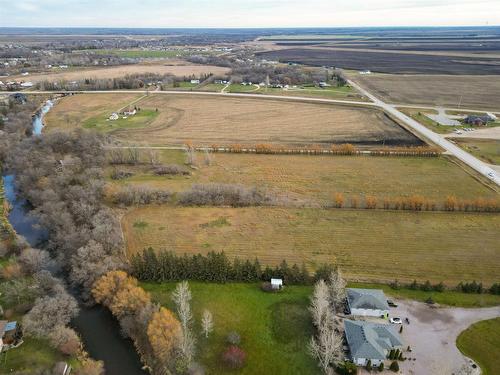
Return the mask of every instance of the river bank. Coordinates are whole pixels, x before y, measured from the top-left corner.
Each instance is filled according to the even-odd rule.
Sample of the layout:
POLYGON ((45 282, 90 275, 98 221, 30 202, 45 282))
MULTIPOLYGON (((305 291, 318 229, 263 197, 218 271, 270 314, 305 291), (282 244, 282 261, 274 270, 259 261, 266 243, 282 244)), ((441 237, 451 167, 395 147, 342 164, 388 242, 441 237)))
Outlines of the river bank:
MULTIPOLYGON (((82 339, 85 349, 92 358, 103 361, 105 366, 106 374, 113 375, 129 374, 134 375, 143 375, 142 365, 131 340, 126 339, 121 336, 118 323, 107 309, 100 307, 89 308, 81 304, 79 314, 71 323, 82 339)), ((48 232, 39 226, 36 218, 30 215, 30 207, 28 203, 16 194, 15 177, 11 175, 4 175, 2 181, 5 201, 9 206, 9 210, 3 214, 16 235, 21 236, 33 247, 37 247, 48 239, 48 232)), ((54 101, 48 100, 37 112, 33 117, 33 135, 41 135, 43 128, 43 117, 54 105, 54 101)))

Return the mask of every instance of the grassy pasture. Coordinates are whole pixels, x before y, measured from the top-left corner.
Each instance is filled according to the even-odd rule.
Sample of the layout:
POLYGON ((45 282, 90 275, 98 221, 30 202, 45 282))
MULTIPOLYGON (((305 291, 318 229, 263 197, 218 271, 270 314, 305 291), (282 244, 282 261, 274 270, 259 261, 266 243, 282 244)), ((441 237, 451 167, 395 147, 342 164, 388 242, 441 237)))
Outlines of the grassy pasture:
MULTIPOLYGON (((200 332, 199 325, 203 309, 210 309, 214 318, 214 331, 209 338, 199 337, 198 342, 199 353, 197 358, 205 368, 208 374, 218 374, 235 373, 225 367, 220 357, 226 346, 226 338, 228 333, 235 331, 241 335, 241 347, 247 354, 247 365, 240 371, 236 372, 240 374, 319 374, 314 361, 308 354, 306 343, 312 334, 312 326, 307 308, 311 287, 290 286, 280 294, 263 293, 256 284, 209 284, 190 282, 193 298, 193 306, 196 332, 200 332)), ((154 300, 167 307, 173 309, 171 293, 175 287, 174 283, 159 284, 141 283, 141 286, 152 294, 154 300)))
MULTIPOLYGON (((173 191, 182 191, 188 189, 193 183, 229 183, 256 186, 282 194, 295 201, 316 204, 332 201, 335 193, 341 191, 346 197, 372 195, 379 198, 407 196, 418 194, 428 198, 443 201, 447 195, 454 195, 459 198, 470 199, 477 197, 498 197, 498 194, 481 184, 445 157, 432 158, 347 156, 258 155, 252 154, 228 154, 220 153, 212 155, 212 165, 206 166, 203 162, 205 156, 201 153, 197 153, 198 169, 192 171, 192 176, 161 177, 153 176, 149 166, 122 167, 135 173, 134 177, 118 182, 110 181, 112 187, 128 184, 144 184, 173 191)), ((161 159, 164 164, 185 164, 185 155, 182 151, 161 150, 161 159)))
POLYGON ((470 153, 482 160, 486 162, 491 164, 500 165, 500 140, 488 139, 461 138, 452 138, 456 143, 470 153))
POLYGON ((118 120, 112 121, 108 120, 109 115, 104 115, 87 119, 83 124, 84 128, 97 130, 103 132, 113 132, 114 130, 121 129, 121 130, 128 129, 141 128, 146 127, 151 124, 158 115, 158 112, 151 110, 140 110, 136 115, 125 118, 121 115, 118 120))
POLYGON ((252 259, 257 256, 263 263, 276 264, 285 259, 290 263, 304 263, 312 269, 320 263, 338 263, 350 278, 355 279, 387 282, 396 279, 408 281, 415 279, 423 281, 429 279, 436 282, 443 281, 451 285, 466 280, 480 280, 486 283, 497 282, 500 271, 500 249, 499 245, 500 215, 422 212, 418 213, 404 212, 268 208, 178 208, 170 206, 149 206, 132 209, 122 218, 122 227, 125 235, 128 253, 133 254, 150 246, 158 250, 171 250, 177 253, 206 253, 210 251, 224 251, 231 257, 235 256, 252 259), (225 225, 207 225, 215 221, 223 222, 225 225), (140 222, 142 226, 133 225, 140 222))
POLYGON ((476 323, 460 334, 456 343, 460 351, 477 362, 481 368, 483 375, 492 375, 497 373, 500 366, 500 318, 487 320, 476 323))
MULTIPOLYGON (((118 135, 120 139, 140 144, 162 145, 173 144, 182 144, 189 140, 197 144, 260 143, 264 142, 289 144, 332 143, 354 143, 363 145, 384 144, 413 144, 421 142, 381 112, 373 109, 339 105, 338 106, 308 103, 295 103, 277 100, 224 97, 212 97, 169 95, 156 95, 152 94, 141 101, 139 106, 143 109, 159 109, 160 115, 146 129, 131 129, 118 135)), ((94 95, 96 99, 88 99, 81 95, 64 98, 45 119, 51 128, 66 126, 64 117, 68 115, 67 108, 76 112, 81 123, 90 118, 113 112, 116 108, 116 104, 109 100, 109 95, 94 95), (82 102, 97 101, 100 105, 94 112, 79 105, 82 102)))

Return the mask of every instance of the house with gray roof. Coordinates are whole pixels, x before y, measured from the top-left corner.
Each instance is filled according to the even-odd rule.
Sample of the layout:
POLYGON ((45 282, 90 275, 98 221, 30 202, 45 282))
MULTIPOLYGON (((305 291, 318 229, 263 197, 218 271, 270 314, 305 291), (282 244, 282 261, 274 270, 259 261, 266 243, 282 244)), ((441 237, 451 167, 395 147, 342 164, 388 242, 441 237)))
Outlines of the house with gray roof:
POLYGON ((348 306, 352 315, 367 316, 379 317, 383 316, 387 317, 389 312, 389 308, 386 297, 383 291, 379 289, 370 289, 350 288, 346 288, 348 306))
POLYGON ((372 366, 378 366, 387 359, 388 354, 391 349, 401 349, 403 344, 395 326, 386 324, 381 324, 362 321, 354 321, 345 319, 344 324, 346 339, 349 347, 351 360, 358 366, 365 366, 370 359, 372 366))

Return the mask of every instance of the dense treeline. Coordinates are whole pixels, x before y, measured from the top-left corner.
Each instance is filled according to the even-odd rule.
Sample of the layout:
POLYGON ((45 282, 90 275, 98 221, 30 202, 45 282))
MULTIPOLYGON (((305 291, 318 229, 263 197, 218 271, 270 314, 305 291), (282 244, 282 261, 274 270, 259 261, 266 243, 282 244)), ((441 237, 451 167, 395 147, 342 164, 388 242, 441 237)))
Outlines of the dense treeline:
POLYGON ((343 193, 335 193, 332 201, 325 207, 360 209, 375 209, 392 210, 415 211, 446 211, 451 212, 455 211, 462 212, 500 212, 500 200, 492 198, 491 199, 479 198, 469 200, 463 199, 459 199, 454 196, 447 196, 444 200, 440 201, 433 200, 420 195, 413 195, 405 197, 385 197, 381 199, 371 195, 367 195, 363 197, 355 196, 345 197, 343 193))
POLYGON ((270 194, 254 187, 250 188, 241 185, 223 184, 195 184, 189 190, 179 194, 178 199, 180 204, 184 205, 205 206, 203 205, 224 206, 241 207, 271 205, 276 204, 276 198, 270 194))
POLYGON ((425 283, 420 283, 415 280, 411 283, 406 284, 398 282, 397 280, 389 284, 394 290, 405 288, 403 289, 418 290, 429 292, 443 292, 447 290, 455 290, 462 293, 475 294, 489 293, 496 295, 500 295, 500 283, 496 283, 492 284, 489 288, 484 287, 482 283, 474 281, 470 282, 461 282, 454 288, 447 288, 443 282, 432 284, 428 279, 425 283))
POLYGON ((159 82, 163 84, 175 82, 176 77, 170 74, 163 75, 152 73, 145 73, 141 74, 133 74, 118 78, 103 78, 99 79, 93 78, 87 78, 76 81, 43 81, 36 84, 37 89, 50 91, 59 90, 65 90, 69 91, 74 90, 110 90, 141 89, 146 87, 150 84, 158 84, 159 82))
POLYGON ((49 344, 66 355, 82 357, 83 365, 76 373, 83 374, 93 370, 95 374, 102 374, 102 364, 88 359, 79 337, 74 330, 68 327, 69 322, 78 312, 78 302, 67 290, 64 275, 68 274, 73 284, 89 292, 88 285, 99 275, 112 265, 103 248, 111 246, 106 237, 112 242, 117 232, 110 227, 109 220, 114 218, 94 201, 103 188, 94 177, 100 174, 89 166, 99 161, 96 139, 82 134, 75 136, 56 135, 47 137, 26 137, 32 134, 26 131, 31 125, 33 109, 37 104, 27 104, 16 103, 14 110, 9 112, 2 141, 1 164, 4 172, 15 174, 16 186, 23 197, 27 198, 34 208, 33 213, 52 236, 43 249, 31 248, 24 239, 16 236, 9 241, 0 244, 1 256, 7 259, 8 265, 2 268, 1 279, 6 280, 1 289, 8 297, 8 305, 18 313, 25 314, 22 320, 26 336, 49 340, 49 344), (60 160, 65 160, 67 167, 62 169, 60 160), (95 243, 99 238, 102 243, 95 243))
MULTIPOLYGON (((164 252, 156 253, 151 247, 142 253, 134 256, 131 260, 132 274, 140 280, 162 282, 186 280, 193 280, 223 283, 232 281, 247 282, 268 281, 272 278, 282 278, 286 284, 310 284, 313 279, 303 264, 300 268, 297 264, 290 266, 284 260, 279 266, 271 267, 262 267, 257 258, 253 261, 236 259, 232 261, 223 253, 210 252, 206 255, 198 254, 191 256, 187 255, 179 256, 171 252, 164 252)), ((316 276, 319 277, 325 273, 326 267, 322 267, 316 276)))
POLYGON ((282 154, 291 155, 295 154, 318 155, 357 155, 380 156, 389 156, 428 157, 436 157, 441 154, 438 150, 432 147, 423 146, 409 147, 387 147, 380 149, 362 150, 351 144, 347 143, 345 144, 335 144, 328 148, 318 145, 306 145, 302 147, 293 147, 276 144, 265 144, 247 145, 235 144, 224 146, 214 144, 209 147, 200 147, 195 149, 204 150, 209 150, 213 152, 242 153, 271 154, 282 154))
MULTIPOLYGON (((141 281, 168 282, 187 280, 191 280, 222 283, 231 282, 249 282, 268 281, 272 278, 282 278, 287 285, 309 285, 319 280, 326 280, 337 267, 332 264, 321 264, 312 275, 303 264, 300 266, 296 264, 290 266, 284 259, 277 267, 263 266, 257 258, 252 261, 236 257, 231 261, 224 252, 210 252, 205 255, 201 254, 185 255, 178 255, 170 251, 155 252, 153 248, 148 248, 141 253, 134 255, 131 259, 131 273, 141 281)), ((448 290, 455 290, 465 293, 483 293, 500 294, 500 283, 493 284, 490 288, 486 288, 481 284, 474 281, 470 283, 466 282, 461 283, 456 287, 448 287, 443 282, 432 284, 429 280, 421 284, 415 280, 411 283, 402 283, 397 280, 389 284, 392 289, 404 289, 441 292, 448 290)))

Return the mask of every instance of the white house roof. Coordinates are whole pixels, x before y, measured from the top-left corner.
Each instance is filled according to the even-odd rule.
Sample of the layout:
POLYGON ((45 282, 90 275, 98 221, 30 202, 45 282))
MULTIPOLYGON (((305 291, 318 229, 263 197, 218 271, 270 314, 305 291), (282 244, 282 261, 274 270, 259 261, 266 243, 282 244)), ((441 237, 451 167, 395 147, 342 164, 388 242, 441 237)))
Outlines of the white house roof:
POLYGON ((347 297, 348 303, 350 308, 376 310, 388 310, 389 308, 385 295, 383 291, 378 289, 369 289, 351 288, 347 288, 347 297))
POLYGON ((272 278, 271 280, 271 284, 275 284, 282 285, 283 283, 282 279, 276 278, 272 278))

